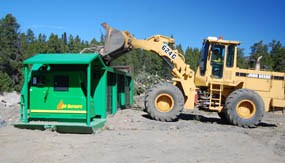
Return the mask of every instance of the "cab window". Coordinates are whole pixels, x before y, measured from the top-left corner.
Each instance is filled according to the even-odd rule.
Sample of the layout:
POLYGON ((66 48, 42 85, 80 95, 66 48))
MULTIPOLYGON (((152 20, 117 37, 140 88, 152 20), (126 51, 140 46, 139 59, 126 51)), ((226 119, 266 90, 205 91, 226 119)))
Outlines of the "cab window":
POLYGON ((225 52, 225 46, 223 45, 219 45, 213 44, 211 50, 211 58, 212 72, 212 76, 215 78, 222 78, 223 72, 223 67, 225 52))
POLYGON ((209 44, 208 42, 204 42, 203 47, 202 47, 199 59, 199 65, 200 73, 203 77, 205 74, 206 68, 206 64, 209 48, 209 44))
POLYGON ((233 45, 229 45, 228 48, 228 52, 226 62, 226 66, 229 67, 233 67, 234 63, 234 59, 235 47, 237 46, 233 45))
POLYGON ((223 45, 213 45, 212 47, 212 51, 211 64, 215 63, 222 64, 224 60, 225 46, 223 45))

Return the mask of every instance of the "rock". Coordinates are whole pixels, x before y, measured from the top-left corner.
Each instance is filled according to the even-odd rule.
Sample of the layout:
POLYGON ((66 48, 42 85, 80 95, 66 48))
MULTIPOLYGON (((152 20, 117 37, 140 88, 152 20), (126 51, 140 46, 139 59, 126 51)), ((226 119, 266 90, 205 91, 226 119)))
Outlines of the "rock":
POLYGON ((2 119, 1 115, 0 117, 0 128, 6 125, 6 121, 2 119))
POLYGON ((16 92, 15 91, 10 93, 5 92, 0 95, 0 102, 3 106, 8 107, 19 104, 20 102, 20 95, 16 92))

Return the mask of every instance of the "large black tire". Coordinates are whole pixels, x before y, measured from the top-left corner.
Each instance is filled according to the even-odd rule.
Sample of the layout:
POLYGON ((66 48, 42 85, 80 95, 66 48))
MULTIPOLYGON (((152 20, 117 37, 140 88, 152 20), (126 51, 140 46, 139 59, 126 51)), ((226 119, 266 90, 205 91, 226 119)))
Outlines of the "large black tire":
POLYGON ((160 83, 155 85, 146 92, 145 101, 145 108, 147 112, 153 119, 161 121, 172 121, 177 120, 178 116, 181 112, 183 110, 184 104, 184 97, 182 93, 179 88, 169 83, 160 83))
POLYGON ((253 91, 248 89, 238 89, 233 92, 227 97, 225 105, 225 109, 226 117, 231 124, 243 127, 254 127, 260 122, 263 117, 265 110, 264 103, 260 95, 253 91))

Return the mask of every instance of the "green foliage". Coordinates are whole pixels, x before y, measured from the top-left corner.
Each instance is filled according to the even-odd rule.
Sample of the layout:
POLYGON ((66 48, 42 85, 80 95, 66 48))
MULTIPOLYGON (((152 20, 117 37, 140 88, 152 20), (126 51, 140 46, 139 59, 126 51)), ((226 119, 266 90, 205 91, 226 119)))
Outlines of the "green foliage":
POLYGON ((147 72, 152 75, 158 75, 165 78, 170 78, 171 74, 170 75, 171 70, 169 70, 169 66, 167 64, 162 58, 155 54, 155 53, 139 49, 134 49, 136 50, 131 51, 126 54, 121 56, 115 60, 111 62, 111 66, 115 66, 120 65, 130 66, 133 68, 135 76, 141 72, 147 72))
MULTIPOLYGON (((76 36, 68 35, 65 31, 61 36, 53 33, 48 36, 44 34, 35 35, 33 31, 30 29, 23 33, 19 32, 20 26, 17 22, 16 18, 11 14, 7 14, 4 18, 0 19, 0 91, 10 91, 14 90, 19 91, 22 85, 22 61, 38 53, 78 53, 84 48, 92 46, 102 46, 104 43, 104 37, 102 34, 99 41, 94 38, 89 42, 81 39, 77 34, 76 36)), ((140 93, 140 89, 147 87, 147 83, 138 83, 145 80, 152 82, 152 78, 159 79, 171 79, 171 73, 170 66, 160 57, 152 52, 139 49, 135 49, 118 58, 111 63, 111 66, 124 65, 132 67, 138 87, 138 93, 140 93)), ((270 43, 265 45, 263 41, 257 42, 251 46, 251 52, 248 59, 244 56, 244 49, 239 49, 237 61, 238 67, 243 68, 248 68, 248 61, 249 59, 256 60, 259 56, 263 56, 261 63, 261 68, 264 69, 275 71, 285 72, 285 47, 278 41, 274 40, 270 43)), ((177 44, 176 49, 185 56, 186 63, 189 64, 192 70, 196 71, 200 54, 200 50, 197 48, 188 47, 184 50, 181 44, 177 44)))
POLYGON ((276 71, 283 72, 285 72, 285 49, 284 47, 280 49, 279 50, 272 54, 273 58, 274 65, 273 69, 276 71))
POLYGON ((259 56, 263 56, 261 60, 261 68, 264 69, 271 71, 284 72, 285 72, 285 47, 279 42, 281 41, 271 40, 273 41, 268 44, 264 44, 263 41, 260 41, 252 46, 251 45, 251 50, 250 59, 256 60, 259 56))
POLYGON ((19 37, 19 29, 20 25, 17 22, 15 17, 10 14, 9 14, 4 17, 5 18, 0 19, 0 65, 1 79, 0 81, 1 89, 0 91, 5 90, 13 90, 13 87, 20 83, 21 77, 21 66, 22 59, 21 52, 19 48, 20 44, 19 37))
POLYGON ((48 41, 47 42, 47 53, 60 53, 62 51, 60 41, 57 35, 56 35, 52 33, 50 36, 48 41))
POLYGON ((270 55, 272 56, 273 64, 274 65, 273 68, 275 71, 284 72, 285 72, 285 47, 282 47, 281 43, 279 42, 281 41, 277 41, 273 40, 269 45, 271 48, 271 50, 270 55))
POLYGON ((185 53, 185 59, 187 64, 189 64, 191 69, 195 71, 196 71, 199 59, 200 51, 198 48, 195 48, 187 47, 185 53))
POLYGON ((23 80, 22 75, 22 61, 38 53, 78 53, 84 48, 89 46, 89 42, 81 40, 79 36, 75 36, 75 38, 71 35, 67 39, 67 34, 63 33, 60 38, 58 35, 52 33, 47 40, 47 35, 41 34, 40 33, 37 37, 30 28, 24 33, 20 33, 19 30, 20 26, 17 22, 16 18, 11 14, 7 14, 4 18, 0 19, 0 83, 0 91, 11 91, 13 90, 20 91, 23 80))
POLYGON ((273 62, 271 57, 269 53, 268 52, 268 45, 264 44, 263 41, 258 41, 260 42, 256 43, 252 46, 251 47, 251 54, 250 59, 254 60, 256 61, 259 56, 263 56, 263 58, 261 60, 261 68, 264 69, 269 70, 273 70, 273 62))
POLYGON ((238 48, 237 61, 237 67, 245 69, 249 68, 249 66, 248 62, 245 58, 244 53, 244 49, 240 48, 238 48))
POLYGON ((7 73, 3 72, 0 71, 0 88, 1 92, 6 91, 12 91, 13 89, 13 82, 7 73))

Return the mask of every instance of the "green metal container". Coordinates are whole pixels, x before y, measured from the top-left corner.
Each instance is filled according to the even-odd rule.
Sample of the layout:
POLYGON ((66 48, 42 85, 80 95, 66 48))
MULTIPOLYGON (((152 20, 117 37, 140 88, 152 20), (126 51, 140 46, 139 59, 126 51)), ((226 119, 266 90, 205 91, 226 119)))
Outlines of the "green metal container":
POLYGON ((24 61, 24 82, 21 94, 21 100, 20 117, 21 123, 15 124, 16 127, 23 128, 37 128, 41 129, 50 128, 58 130, 60 128, 64 131, 67 127, 69 132, 82 132, 83 128, 87 132, 93 132, 94 129, 102 127, 105 122, 107 114, 115 114, 118 108, 125 108, 133 105, 133 83, 132 76, 128 73, 106 66, 102 60, 99 54, 38 54, 24 61))

